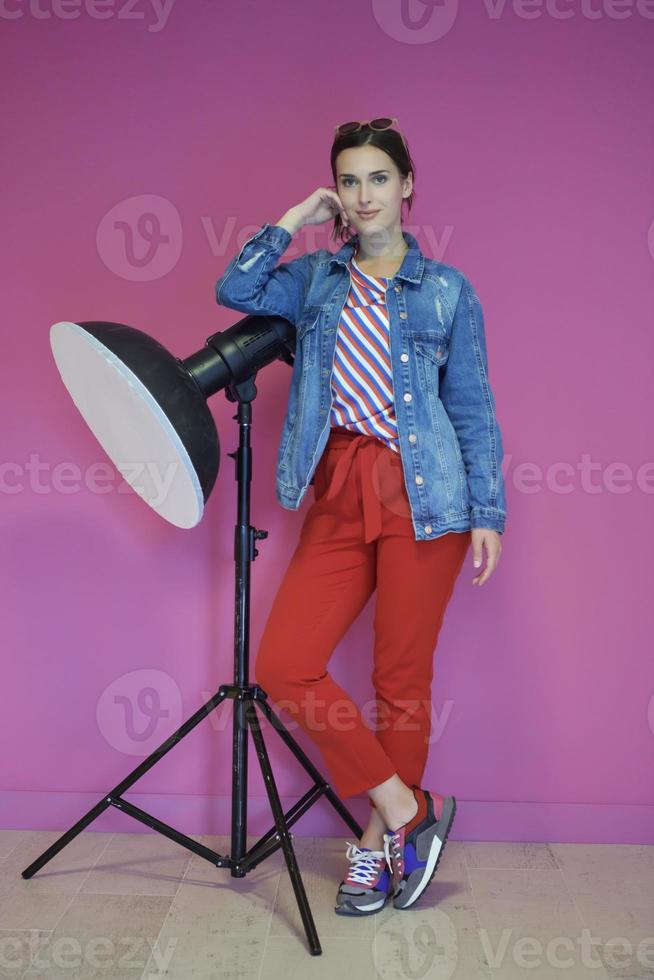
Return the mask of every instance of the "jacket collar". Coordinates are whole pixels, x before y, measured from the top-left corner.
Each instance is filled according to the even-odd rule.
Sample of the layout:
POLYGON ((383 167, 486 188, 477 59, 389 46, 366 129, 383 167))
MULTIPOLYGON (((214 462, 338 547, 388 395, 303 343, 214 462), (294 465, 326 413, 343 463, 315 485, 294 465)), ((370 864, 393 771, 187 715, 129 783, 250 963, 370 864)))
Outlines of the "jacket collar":
MULTIPOLYGON (((401 278, 416 283, 420 283, 424 267, 424 256, 415 237, 403 229, 402 234, 409 248, 405 254, 400 268, 396 274, 395 278, 401 278)), ((354 235, 328 260, 328 264, 337 263, 348 265, 358 243, 358 235, 354 235)))

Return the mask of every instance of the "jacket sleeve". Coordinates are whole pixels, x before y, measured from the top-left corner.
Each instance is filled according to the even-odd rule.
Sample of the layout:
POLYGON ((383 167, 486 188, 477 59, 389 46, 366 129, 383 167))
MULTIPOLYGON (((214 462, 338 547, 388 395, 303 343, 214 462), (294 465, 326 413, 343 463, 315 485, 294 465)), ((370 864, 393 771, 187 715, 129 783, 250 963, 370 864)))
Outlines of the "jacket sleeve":
POLYGON ((230 261, 222 276, 217 281, 215 289, 217 303, 248 314, 274 315, 286 318, 295 326, 302 310, 311 279, 311 253, 305 254, 294 260, 277 265, 278 260, 290 243, 292 236, 286 229, 278 225, 265 225, 245 242, 238 255, 230 261))
POLYGON ((456 432, 466 470, 471 509, 471 528, 491 528, 503 534, 506 518, 506 503, 504 482, 501 466, 503 455, 502 437, 496 414, 495 400, 489 383, 486 345, 483 314, 480 302, 470 282, 463 276, 462 286, 455 311, 450 338, 449 353, 439 388, 440 398, 456 432))

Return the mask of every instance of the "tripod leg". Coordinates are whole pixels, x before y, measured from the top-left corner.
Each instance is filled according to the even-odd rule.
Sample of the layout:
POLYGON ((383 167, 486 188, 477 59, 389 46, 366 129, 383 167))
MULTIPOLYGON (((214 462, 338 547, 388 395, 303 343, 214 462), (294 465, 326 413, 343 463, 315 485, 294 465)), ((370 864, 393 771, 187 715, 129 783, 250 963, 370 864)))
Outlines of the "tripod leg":
POLYGON ((251 730, 275 822, 277 827, 290 877, 312 956, 320 955, 322 951, 314 922, 287 827, 283 809, 280 801, 262 733, 260 729, 258 717, 251 701, 247 701, 245 705, 246 718, 251 730))
POLYGON ((274 713, 265 697, 257 697, 254 702, 259 706, 282 739, 314 781, 324 787, 324 795, 359 840, 363 834, 363 829, 342 802, 338 796, 325 780, 309 758, 287 730, 283 723, 274 713))
POLYGON ((215 695, 199 709, 170 736, 144 761, 107 794, 72 827, 61 836, 56 841, 22 872, 22 878, 29 879, 37 872, 73 839, 111 805, 115 805, 123 793, 146 772, 151 768, 206 716, 223 701, 227 693, 227 688, 224 684, 215 695))

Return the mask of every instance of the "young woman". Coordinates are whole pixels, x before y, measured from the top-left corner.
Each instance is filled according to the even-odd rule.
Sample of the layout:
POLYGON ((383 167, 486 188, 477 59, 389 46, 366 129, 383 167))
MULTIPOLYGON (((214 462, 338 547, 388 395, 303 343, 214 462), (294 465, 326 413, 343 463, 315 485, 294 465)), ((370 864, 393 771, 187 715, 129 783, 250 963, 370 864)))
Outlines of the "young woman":
POLYGON ((506 515, 502 441, 489 381, 483 317, 478 296, 461 271, 425 256, 414 237, 402 228, 402 206, 413 202, 414 164, 394 118, 338 126, 330 155, 334 187, 320 187, 272 225, 265 224, 231 261, 216 287, 217 302, 244 312, 284 316, 296 326, 296 353, 277 465, 277 497, 284 507, 296 510, 312 482, 315 494, 266 623, 255 665, 257 681, 275 701, 283 702, 319 747, 341 798, 367 791, 372 805, 369 823, 358 845, 348 841, 349 872, 338 888, 335 912, 351 915, 378 913, 392 893, 394 908, 409 908, 430 883, 455 815, 455 798, 421 786, 429 745, 434 652, 445 611, 470 543, 475 567, 486 557, 486 567, 471 581, 482 586, 498 565, 506 515), (374 732, 364 721, 361 712, 326 669, 334 649, 376 589, 372 674, 378 715, 374 732), (343 245, 336 253, 322 248, 280 265, 278 260, 299 228, 332 220, 343 245))

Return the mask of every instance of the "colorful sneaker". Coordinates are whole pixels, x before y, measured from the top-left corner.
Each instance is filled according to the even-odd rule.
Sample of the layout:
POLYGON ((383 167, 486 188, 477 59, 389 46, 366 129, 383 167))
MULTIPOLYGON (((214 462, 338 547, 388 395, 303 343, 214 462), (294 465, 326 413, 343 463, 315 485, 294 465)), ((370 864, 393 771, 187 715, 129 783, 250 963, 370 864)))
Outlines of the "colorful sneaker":
POLYGON ((384 851, 392 875, 394 908, 403 909, 413 904, 431 882, 435 872, 453 821, 456 809, 456 802, 453 796, 444 797, 435 792, 423 789, 413 784, 412 789, 418 805, 417 813, 411 820, 394 831, 390 830, 384 834, 384 851))
POLYGON ((351 863, 348 875, 340 884, 336 901, 335 912, 344 915, 365 915, 375 913, 382 909, 391 891, 391 877, 386 864, 385 851, 358 847, 355 843, 347 842, 348 846, 346 856, 351 863))

